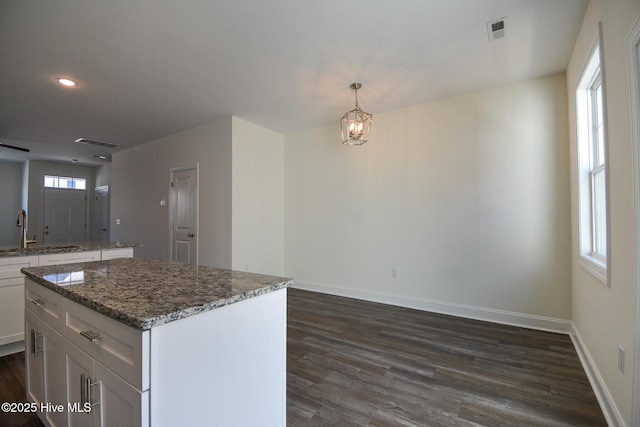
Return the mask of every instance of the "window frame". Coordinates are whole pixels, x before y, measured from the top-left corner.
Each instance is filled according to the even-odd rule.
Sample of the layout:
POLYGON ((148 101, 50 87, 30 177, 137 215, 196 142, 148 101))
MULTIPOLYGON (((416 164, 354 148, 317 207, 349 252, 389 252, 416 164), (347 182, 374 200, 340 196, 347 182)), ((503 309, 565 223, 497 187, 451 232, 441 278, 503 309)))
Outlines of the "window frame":
POLYGON ((605 73, 601 37, 602 32, 600 22, 575 91, 577 131, 576 135, 577 153, 578 211, 579 264, 606 285, 610 285, 610 252, 609 185, 607 127, 605 73), (599 186, 596 181, 600 176, 602 181, 599 186), (600 112, 595 108, 600 104, 600 112))
POLYGON ((43 184, 44 188, 70 189, 73 190, 86 191, 87 183, 87 178, 52 175, 45 174, 43 177, 43 184), (65 186, 60 186, 60 180, 66 180, 66 182, 73 182, 73 187, 65 186), (46 181, 51 180, 53 181, 53 185, 48 185, 46 181), (76 185, 81 182, 83 183, 83 188, 76 185))

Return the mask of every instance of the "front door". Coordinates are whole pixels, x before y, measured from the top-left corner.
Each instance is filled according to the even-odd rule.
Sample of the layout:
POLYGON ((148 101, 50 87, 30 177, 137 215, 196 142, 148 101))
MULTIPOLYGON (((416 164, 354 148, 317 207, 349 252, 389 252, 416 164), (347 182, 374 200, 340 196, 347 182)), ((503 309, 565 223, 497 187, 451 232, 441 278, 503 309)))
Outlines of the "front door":
POLYGON ((59 243, 78 242, 86 240, 86 194, 85 190, 70 189, 62 188, 44 188, 44 206, 43 243, 59 243))
POLYGON ((197 221, 198 196, 197 183, 197 164, 189 167, 170 169, 170 214, 169 218, 171 247, 170 252, 170 260, 190 264, 197 264, 197 252, 198 244, 197 221))

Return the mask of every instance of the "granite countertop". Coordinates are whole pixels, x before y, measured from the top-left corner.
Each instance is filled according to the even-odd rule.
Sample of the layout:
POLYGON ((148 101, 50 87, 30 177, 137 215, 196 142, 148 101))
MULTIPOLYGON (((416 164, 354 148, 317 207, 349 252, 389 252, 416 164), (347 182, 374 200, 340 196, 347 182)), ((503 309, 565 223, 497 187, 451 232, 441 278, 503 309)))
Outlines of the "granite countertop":
POLYGON ((230 304, 288 287, 294 282, 290 279, 202 266, 197 266, 145 258, 123 258, 114 260, 25 268, 21 270, 28 278, 74 301, 135 328, 144 330, 230 304))
POLYGON ((46 254, 66 253, 124 248, 137 247, 141 246, 141 243, 125 242, 118 242, 114 241, 110 242, 98 241, 83 241, 81 242, 57 243, 48 244, 44 243, 38 244, 29 244, 28 248, 10 247, 0 247, 0 257, 27 256, 46 254))

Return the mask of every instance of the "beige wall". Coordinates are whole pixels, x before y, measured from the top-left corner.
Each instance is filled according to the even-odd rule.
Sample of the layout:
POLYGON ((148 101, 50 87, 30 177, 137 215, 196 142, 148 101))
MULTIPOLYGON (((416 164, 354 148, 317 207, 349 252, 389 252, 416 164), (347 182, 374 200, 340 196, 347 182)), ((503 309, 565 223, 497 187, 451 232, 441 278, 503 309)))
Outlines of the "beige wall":
POLYGON ((169 136, 113 154, 111 170, 111 240, 143 242, 143 246, 136 249, 135 255, 167 259, 169 254, 168 206, 160 206, 160 200, 169 200, 169 169, 199 163, 199 264, 227 268, 231 268, 231 231, 232 217, 231 202, 232 198, 231 185, 232 161, 231 118, 227 118, 169 136), (121 225, 115 225, 116 219, 120 219, 121 225))
POLYGON ((476 92, 395 111, 375 114, 370 141, 361 147, 342 146, 335 126, 327 126, 285 136, 285 273, 301 282, 354 295, 373 295, 419 301, 440 301, 446 304, 478 307, 488 313, 493 310, 570 320, 570 244, 568 140, 565 74, 556 75, 476 92), (392 267, 398 270, 398 278, 391 278, 392 267))
POLYGON ((617 414, 627 425, 631 425, 634 336, 634 265, 635 259, 633 229, 633 194, 631 129, 629 95, 630 91, 626 50, 626 37, 633 24, 640 14, 640 2, 632 0, 596 1, 590 3, 567 70, 567 85, 569 102, 571 146, 571 185, 573 245, 572 255, 572 303, 573 321, 616 407, 617 414), (597 23, 602 20, 604 59, 608 142, 609 146, 610 235, 609 267, 611 271, 610 287, 606 286, 579 265, 577 198, 575 122, 575 90, 596 32, 597 23), (626 349, 626 365, 624 373, 618 370, 618 345, 626 349))
POLYGON ((111 240, 139 241, 144 245, 136 250, 136 255, 167 259, 169 254, 168 207, 160 207, 160 200, 169 200, 169 169, 195 163, 199 164, 199 240, 199 264, 276 275, 283 275, 283 135, 233 117, 229 117, 215 122, 172 135, 114 154, 111 169, 111 240), (115 219, 121 219, 121 225, 115 225, 115 219))
POLYGON ((284 174, 283 161, 284 139, 283 135, 235 117, 232 120, 233 132, 233 172, 232 179, 233 185, 232 208, 233 213, 232 238, 232 268, 236 270, 283 276, 283 212, 284 174))

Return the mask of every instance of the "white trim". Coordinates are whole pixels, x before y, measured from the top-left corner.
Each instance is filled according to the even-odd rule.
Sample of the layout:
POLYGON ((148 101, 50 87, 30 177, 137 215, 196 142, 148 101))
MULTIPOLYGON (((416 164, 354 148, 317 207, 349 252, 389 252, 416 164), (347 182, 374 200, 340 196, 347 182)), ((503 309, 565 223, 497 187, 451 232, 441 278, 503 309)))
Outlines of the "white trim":
POLYGON ((635 248, 635 284, 636 288, 635 321, 635 354, 633 372, 632 411, 632 425, 640 426, 640 262, 638 262, 638 254, 640 254, 640 118, 640 57, 638 57, 638 49, 640 45, 640 16, 627 36, 627 56, 629 68, 632 136, 633 168, 634 198, 635 248))
POLYGON ((571 324, 569 320, 513 312, 477 306, 453 303, 442 301, 398 295, 368 290, 351 289, 332 285, 296 279, 293 287, 296 288, 369 301, 431 312, 484 321, 558 333, 569 334, 571 330, 571 324))
POLYGON ((626 427, 626 424, 598 369, 587 348, 575 324, 571 321, 572 332, 570 335, 577 353, 594 392, 609 426, 616 427, 626 427))
POLYGON ((4 357, 5 356, 23 351, 25 351, 25 342, 26 341, 22 340, 20 341, 0 346, 0 357, 4 357))
POLYGON ((576 134, 576 181, 578 185, 578 244, 580 257, 579 262, 581 266, 599 280, 606 286, 610 286, 611 280, 611 238, 609 169, 607 166, 609 161, 608 138, 607 95, 602 34, 602 21, 597 22, 595 34, 583 63, 582 72, 574 89, 575 98, 576 134), (593 243, 591 187, 587 172, 591 173, 590 156, 591 144, 584 144, 584 140, 589 138, 589 130, 584 118, 588 115, 587 106, 589 102, 587 91, 593 79, 593 74, 599 69, 602 91, 605 162, 606 235, 607 252, 606 261, 602 262, 592 255, 593 243))

